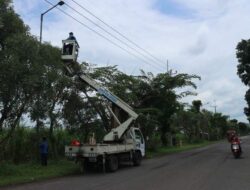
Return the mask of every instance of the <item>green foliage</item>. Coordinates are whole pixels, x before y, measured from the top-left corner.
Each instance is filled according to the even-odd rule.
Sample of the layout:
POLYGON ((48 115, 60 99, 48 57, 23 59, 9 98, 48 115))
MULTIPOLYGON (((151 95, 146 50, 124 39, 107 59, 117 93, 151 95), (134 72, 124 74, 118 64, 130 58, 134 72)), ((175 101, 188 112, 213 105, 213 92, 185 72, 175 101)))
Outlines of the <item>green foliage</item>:
POLYGON ((161 142, 160 135, 154 134, 155 135, 151 135, 151 137, 146 144, 146 150, 150 151, 154 151, 153 152, 158 150, 159 148, 159 146, 160 148, 162 144, 161 142))
POLYGON ((1 0, 0 3, 0 43, 4 50, 8 43, 9 45, 8 39, 13 37, 18 34, 24 34, 28 33, 28 27, 24 25, 23 21, 20 18, 14 11, 11 2, 13 1, 9 0, 1 0))
MULTIPOLYGON (((229 117, 220 113, 213 113, 206 110, 202 110, 201 112, 196 112, 199 110, 195 109, 191 109, 189 110, 181 110, 174 115, 171 119, 172 127, 185 134, 188 143, 189 142, 199 142, 203 140, 218 140, 224 138, 226 135, 227 130, 233 126, 234 124, 232 120, 229 120, 229 117)), ((236 122, 236 126, 238 125, 236 122)))
POLYGON ((192 101, 192 109, 197 113, 201 112, 200 111, 200 107, 201 109, 202 104, 201 100, 196 100, 192 101))
POLYGON ((149 108, 153 108, 157 111, 156 120, 157 120, 161 136, 162 143, 166 145, 167 141, 166 137, 167 133, 171 131, 170 128, 170 120, 171 116, 179 110, 181 106, 178 100, 182 97, 189 95, 196 94, 190 91, 184 91, 178 94, 176 93, 176 89, 185 87, 190 86, 196 88, 195 84, 191 81, 194 79, 200 79, 198 76, 185 74, 178 74, 173 76, 168 73, 161 73, 155 76, 151 73, 146 73, 142 70, 142 76, 139 83, 138 90, 135 89, 135 93, 137 94, 139 102, 137 103, 137 107, 141 109, 149 108))
MULTIPOLYGON (((39 144, 43 136, 48 137, 49 143, 49 159, 58 159, 64 157, 64 151, 65 145, 70 144, 71 140, 75 138, 79 139, 79 136, 72 134, 66 130, 61 129, 57 129, 53 132, 53 136, 49 135, 50 131, 46 128, 41 129, 40 133, 37 133, 36 128, 30 128, 22 126, 18 126, 12 135, 12 138, 9 138, 5 144, 5 146, 1 149, 0 156, 0 160, 7 160, 11 161, 16 164, 27 162, 34 161, 36 162, 40 160, 39 148, 39 144)), ((3 133, 8 133, 8 130, 4 130, 3 133)))
POLYGON ((0 172, 0 176, 8 176, 12 175, 16 173, 18 175, 20 175, 20 173, 15 170, 15 166, 12 164, 7 162, 3 162, 2 164, 1 162, 0 172))
POLYGON ((247 123, 239 122, 238 124, 239 132, 241 135, 245 135, 249 133, 250 132, 250 128, 249 125, 245 124, 247 123))
MULTIPOLYGON (((236 48, 236 56, 238 60, 239 64, 237 66, 237 73, 239 77, 244 84, 249 87, 250 81, 250 40, 241 40, 241 42, 239 42, 236 48)), ((248 89, 245 95, 245 99, 247 103, 248 107, 245 107, 244 110, 245 115, 247 116, 249 121, 250 121, 250 89, 248 89)))

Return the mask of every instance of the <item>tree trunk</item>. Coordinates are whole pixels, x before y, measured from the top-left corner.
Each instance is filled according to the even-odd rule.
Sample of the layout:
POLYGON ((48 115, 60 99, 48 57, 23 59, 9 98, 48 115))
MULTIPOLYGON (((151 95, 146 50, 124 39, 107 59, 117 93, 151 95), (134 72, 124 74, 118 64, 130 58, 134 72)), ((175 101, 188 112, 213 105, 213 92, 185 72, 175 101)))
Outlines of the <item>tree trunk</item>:
POLYGON ((161 135, 161 141, 164 146, 167 146, 168 142, 167 144, 166 132, 165 135, 163 132, 161 135))
POLYGON ((164 146, 167 146, 168 144, 167 135, 166 137, 167 131, 166 126, 162 126, 161 129, 161 141, 164 146))
POLYGON ((0 126, 0 131, 4 130, 3 129, 3 125, 4 121, 8 118, 8 115, 10 111, 10 107, 6 106, 5 105, 2 111, 1 111, 0 126))
POLYGON ((166 146, 168 145, 167 133, 169 132, 170 126, 167 120, 166 119, 165 123, 162 124, 161 129, 161 140, 163 145, 166 146))
POLYGON ((50 152, 53 158, 56 159, 57 159, 58 155, 56 144, 57 143, 55 139, 54 135, 53 131, 54 133, 54 126, 55 120, 54 116, 50 115, 50 121, 49 136, 51 144, 51 149, 50 147, 51 152, 50 152))
POLYGON ((12 125, 11 124, 11 128, 8 134, 2 139, 1 138, 0 145, 3 145, 12 135, 15 129, 15 128, 19 122, 21 117, 23 113, 25 108, 26 102, 20 107, 20 108, 18 112, 17 113, 16 117, 12 125))
POLYGON ((3 110, 0 120, 0 132, 4 131, 3 130, 3 124, 6 118, 7 118, 7 114, 6 114, 5 110, 3 110))

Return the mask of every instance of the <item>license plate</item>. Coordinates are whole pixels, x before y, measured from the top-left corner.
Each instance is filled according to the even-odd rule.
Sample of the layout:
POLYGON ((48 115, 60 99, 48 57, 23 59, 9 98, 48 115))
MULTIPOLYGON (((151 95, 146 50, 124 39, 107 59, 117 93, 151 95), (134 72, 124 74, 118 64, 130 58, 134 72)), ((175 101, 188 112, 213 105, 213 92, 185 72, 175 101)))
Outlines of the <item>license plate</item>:
POLYGON ((96 162, 97 160, 97 158, 95 157, 90 157, 88 158, 89 162, 96 162))
POLYGON ((70 152, 66 153, 66 156, 70 158, 77 156, 76 155, 76 153, 73 153, 70 152))
POLYGON ((91 162, 96 162, 97 160, 97 154, 95 153, 89 153, 88 156, 88 160, 91 162))
POLYGON ((89 153, 89 157, 93 158, 98 156, 97 155, 96 153, 95 153, 89 153))

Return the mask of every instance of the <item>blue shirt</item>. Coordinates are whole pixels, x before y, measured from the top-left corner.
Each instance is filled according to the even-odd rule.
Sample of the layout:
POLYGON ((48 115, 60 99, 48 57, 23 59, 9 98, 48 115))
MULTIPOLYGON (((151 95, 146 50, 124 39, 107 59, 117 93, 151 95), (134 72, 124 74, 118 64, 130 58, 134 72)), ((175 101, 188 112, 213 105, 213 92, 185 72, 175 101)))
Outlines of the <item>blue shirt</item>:
POLYGON ((43 154, 48 154, 48 142, 46 141, 44 141, 40 144, 39 149, 40 147, 40 153, 43 154))
POLYGON ((74 40, 76 43, 78 47, 80 47, 75 37, 74 36, 70 36, 66 39, 69 40, 74 40))
POLYGON ((77 39, 73 36, 70 36, 66 39, 69 40, 75 40, 77 39))

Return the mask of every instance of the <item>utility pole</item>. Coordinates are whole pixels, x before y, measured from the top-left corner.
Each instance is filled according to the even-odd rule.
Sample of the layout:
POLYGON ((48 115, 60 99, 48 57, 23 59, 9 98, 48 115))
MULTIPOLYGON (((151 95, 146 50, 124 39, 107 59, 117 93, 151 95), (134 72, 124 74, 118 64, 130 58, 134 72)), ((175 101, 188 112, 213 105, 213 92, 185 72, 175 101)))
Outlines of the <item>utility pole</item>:
POLYGON ((216 100, 214 100, 214 105, 212 105, 210 106, 214 108, 214 113, 216 114, 217 109, 216 111, 217 105, 216 104, 216 100))
POLYGON ((176 69, 173 73, 173 71, 174 70, 170 69, 169 64, 169 60, 167 58, 167 73, 171 76, 177 74, 177 70, 176 69))
POLYGON ((169 67, 168 58, 167 61, 167 73, 169 73, 169 67))

